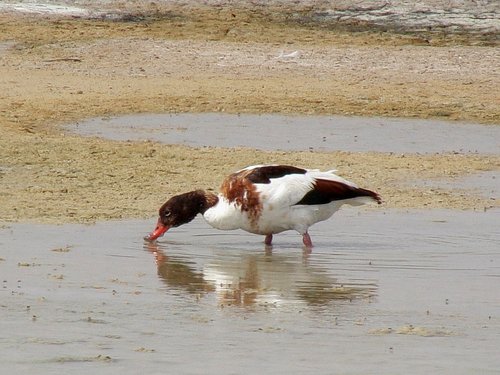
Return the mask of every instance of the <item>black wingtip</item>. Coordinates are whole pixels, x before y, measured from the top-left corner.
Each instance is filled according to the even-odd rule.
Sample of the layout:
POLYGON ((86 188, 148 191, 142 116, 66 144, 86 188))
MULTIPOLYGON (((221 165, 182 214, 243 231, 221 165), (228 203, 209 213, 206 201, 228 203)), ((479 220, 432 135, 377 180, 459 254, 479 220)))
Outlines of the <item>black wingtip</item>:
POLYGON ((359 188, 358 187, 358 191, 362 193, 361 195, 370 197, 379 205, 383 203, 383 201, 381 197, 378 193, 367 189, 359 188))

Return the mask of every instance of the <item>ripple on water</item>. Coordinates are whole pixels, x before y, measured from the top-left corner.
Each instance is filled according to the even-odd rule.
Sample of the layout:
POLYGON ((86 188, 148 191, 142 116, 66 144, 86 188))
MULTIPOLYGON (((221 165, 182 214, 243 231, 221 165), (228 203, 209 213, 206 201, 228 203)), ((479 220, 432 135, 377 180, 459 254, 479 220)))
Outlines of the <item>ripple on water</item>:
POLYGON ((425 358, 425 373, 437 372, 455 374, 461 367, 484 373, 498 369, 497 354, 499 345, 500 309, 495 283, 500 274, 498 219, 500 212, 414 211, 371 211, 343 210, 331 221, 319 224, 310 230, 317 244, 311 253, 303 251, 299 235, 290 232, 277 235, 272 251, 266 251, 261 237, 240 232, 219 232, 210 228, 200 219, 171 231, 156 243, 144 243, 142 238, 155 221, 122 221, 83 225, 49 226, 17 223, 0 229, 2 286, 0 308, 3 314, 0 349, 4 358, 2 371, 19 373, 36 364, 38 373, 47 374, 83 366, 90 372, 137 372, 155 373, 162 367, 178 373, 211 373, 237 368, 246 373, 273 370, 325 373, 368 373, 386 360, 392 350, 391 365, 400 373, 412 373, 423 365, 420 358, 409 359, 405 353, 406 347, 425 358), (37 266, 19 266, 20 262, 37 266), (221 363, 230 367, 221 371, 221 363))

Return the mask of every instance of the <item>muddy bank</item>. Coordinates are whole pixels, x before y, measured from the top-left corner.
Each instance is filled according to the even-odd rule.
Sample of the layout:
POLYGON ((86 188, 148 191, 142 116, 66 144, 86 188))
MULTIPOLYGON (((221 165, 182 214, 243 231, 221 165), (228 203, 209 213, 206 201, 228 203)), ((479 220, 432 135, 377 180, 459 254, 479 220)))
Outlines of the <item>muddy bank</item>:
POLYGON ((444 207, 484 209, 498 204, 494 196, 486 198, 460 189, 430 189, 407 185, 408 179, 450 178, 500 168, 499 155, 395 155, 374 153, 258 152, 245 149, 193 148, 161 145, 149 142, 123 143, 64 135, 60 125, 92 117, 135 113, 196 112, 333 114, 454 119, 493 124, 500 123, 497 90, 500 78, 493 69, 499 58, 498 48, 475 45, 473 36, 461 45, 459 40, 439 37, 424 45, 413 36, 375 32, 348 33, 344 31, 305 27, 294 23, 271 22, 248 11, 233 15, 227 8, 208 8, 191 11, 190 16, 129 21, 22 16, 6 13, 0 15, 0 182, 1 219, 9 221, 30 220, 60 222, 154 215, 159 203, 168 195, 197 187, 217 188, 220 180, 228 173, 249 164, 279 162, 319 168, 337 168, 340 174, 368 187, 380 190, 389 207, 444 207))
POLYGON ((0 149, 1 169, 1 196, 2 218, 8 221, 80 222, 131 217, 150 217, 156 215, 158 208, 170 195, 199 188, 217 190, 223 177, 243 166, 264 163, 284 163, 326 169, 337 168, 340 175, 368 188, 376 190, 383 196, 386 207, 425 208, 487 209, 498 204, 497 196, 479 194, 471 189, 464 189, 453 185, 445 187, 426 187, 421 181, 436 179, 451 181, 462 176, 484 171, 500 169, 500 156, 448 154, 432 155, 339 152, 267 152, 240 148, 226 149, 209 147, 197 149, 181 146, 171 146, 150 142, 117 142, 71 136, 28 135, 16 140, 11 139, 0 149))
POLYGON ((324 28, 357 32, 369 30, 388 31, 404 34, 412 34, 420 36, 423 42, 428 41, 428 36, 445 35, 464 35, 466 40, 472 36, 478 41, 487 41, 494 42, 500 30, 499 23, 498 5, 492 0, 480 1, 457 1, 427 0, 416 3, 402 0, 390 1, 354 1, 350 0, 332 1, 305 0, 297 1, 250 1, 246 0, 230 1, 206 1, 202 3, 188 0, 146 2, 138 0, 128 1, 80 1, 76 2, 65 0, 30 3, 11 1, 0 5, 2 11, 37 15, 130 21, 140 21, 164 18, 191 18, 195 12, 200 16, 207 14, 220 17, 229 16, 233 18, 244 16, 244 20, 249 17, 264 19, 268 22, 276 22, 299 25, 315 28, 324 28))

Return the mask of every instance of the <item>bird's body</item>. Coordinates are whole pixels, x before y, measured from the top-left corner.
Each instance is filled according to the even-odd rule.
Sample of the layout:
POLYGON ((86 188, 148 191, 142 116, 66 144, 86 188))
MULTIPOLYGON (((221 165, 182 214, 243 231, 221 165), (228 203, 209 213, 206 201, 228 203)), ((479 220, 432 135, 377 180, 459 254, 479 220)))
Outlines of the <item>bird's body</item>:
POLYGON ((371 201, 381 203, 379 195, 372 191, 360 188, 330 171, 309 170, 285 165, 258 165, 245 168, 230 175, 223 182, 218 195, 200 190, 193 191, 173 197, 160 208, 160 217, 156 230, 146 238, 153 241, 171 227, 179 226, 192 220, 200 212, 206 221, 215 228, 225 230, 242 229, 251 233, 266 235, 266 244, 271 244, 273 234, 293 229, 303 235, 303 242, 308 247, 313 246, 308 233, 308 228, 317 222, 327 220, 344 204, 360 205, 371 201))

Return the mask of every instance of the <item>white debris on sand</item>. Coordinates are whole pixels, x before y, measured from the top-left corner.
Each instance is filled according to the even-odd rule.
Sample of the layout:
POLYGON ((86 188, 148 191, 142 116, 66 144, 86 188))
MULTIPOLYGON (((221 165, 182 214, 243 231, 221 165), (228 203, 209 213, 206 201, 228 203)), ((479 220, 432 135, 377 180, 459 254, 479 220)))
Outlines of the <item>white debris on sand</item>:
POLYGON ((133 14, 147 15, 174 12, 190 12, 197 7, 208 9, 207 7, 225 7, 249 9, 256 9, 277 18, 286 14, 286 19, 301 22, 326 25, 341 25, 357 27, 372 27, 394 29, 400 31, 435 31, 485 33, 500 34, 500 14, 497 0, 423 0, 418 2, 406 0, 302 0, 295 1, 277 0, 206 0, 202 2, 191 0, 158 0, 153 2, 142 0, 39 0, 7 0, 0 3, 0 12, 19 12, 32 14, 92 18, 118 18, 133 14))
POLYGON ((82 8, 66 5, 47 4, 39 3, 26 3, 4 3, 0 4, 0 12, 14 12, 31 14, 40 15, 59 15, 77 17, 92 17, 95 13, 95 12, 82 8))

